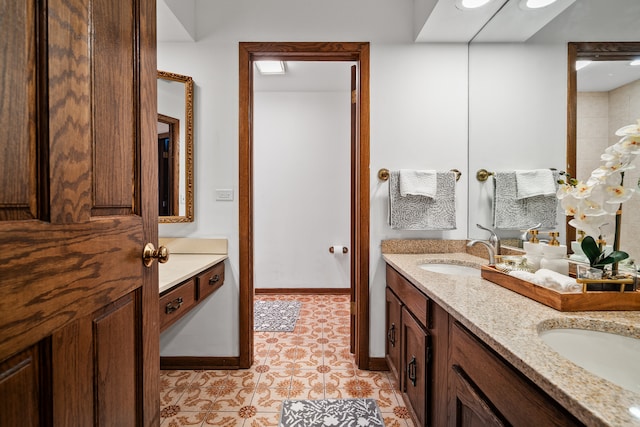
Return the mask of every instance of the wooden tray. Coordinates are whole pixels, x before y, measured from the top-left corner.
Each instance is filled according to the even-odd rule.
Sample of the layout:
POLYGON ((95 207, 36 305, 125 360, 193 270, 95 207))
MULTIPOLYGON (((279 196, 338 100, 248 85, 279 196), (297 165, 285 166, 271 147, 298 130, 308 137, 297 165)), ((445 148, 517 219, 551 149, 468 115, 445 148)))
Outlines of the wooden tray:
POLYGON ((603 292, 573 293, 561 293, 509 275, 502 272, 493 267, 482 265, 481 270, 481 276, 485 279, 538 302, 563 312, 584 311, 627 311, 640 310, 640 292, 603 292))

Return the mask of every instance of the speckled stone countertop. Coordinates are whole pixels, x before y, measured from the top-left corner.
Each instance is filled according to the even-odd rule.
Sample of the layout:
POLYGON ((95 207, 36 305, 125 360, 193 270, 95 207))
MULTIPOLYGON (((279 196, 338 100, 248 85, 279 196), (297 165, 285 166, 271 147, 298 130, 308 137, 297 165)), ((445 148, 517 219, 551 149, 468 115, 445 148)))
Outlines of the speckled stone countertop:
MULTIPOLYGON (((640 412, 640 393, 631 392, 592 374, 562 357, 545 344, 537 334, 541 330, 559 327, 581 327, 587 329, 612 331, 623 335, 640 337, 640 311, 626 312, 619 311, 563 313, 541 304, 479 277, 457 276, 431 272, 418 268, 419 264, 430 262, 448 262, 476 266, 487 264, 485 259, 467 253, 465 244, 449 243, 435 247, 427 243, 417 244, 428 252, 443 248, 445 253, 396 253, 402 249, 392 240, 382 244, 384 260, 401 273, 413 284, 445 309, 457 320, 470 330, 579 419, 589 426, 640 426, 640 417, 633 412, 640 412)), ((640 369, 640 360, 629 360, 631 369, 640 369)))

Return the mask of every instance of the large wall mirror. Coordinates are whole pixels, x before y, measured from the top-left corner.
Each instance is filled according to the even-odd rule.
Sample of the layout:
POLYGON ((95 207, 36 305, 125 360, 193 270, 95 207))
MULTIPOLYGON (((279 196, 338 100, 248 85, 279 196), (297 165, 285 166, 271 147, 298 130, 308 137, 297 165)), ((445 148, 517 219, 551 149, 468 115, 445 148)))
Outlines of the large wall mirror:
POLYGON ((158 181, 159 223, 193 222, 194 218, 193 157, 193 81, 191 77, 163 71, 158 71, 157 87, 158 97, 158 181))
MULTIPOLYGON (((619 127, 635 123, 640 117, 640 65, 631 65, 640 58, 640 42, 590 42, 588 43, 570 43, 568 51, 568 80, 567 151, 568 169, 571 174, 582 180, 587 179, 593 170, 600 165, 600 156, 605 148, 620 140, 614 133, 619 127), (576 67, 577 62, 582 68, 576 67)), ((637 238, 640 232, 640 197, 636 196, 623 204, 620 249, 629 253, 631 258, 640 263, 640 242, 637 238)), ((636 160, 635 169, 625 172, 625 183, 632 184, 636 189, 640 172, 640 160, 636 160)), ((613 244, 614 226, 613 222, 603 229, 604 238, 613 244)), ((567 236, 575 236, 575 229, 567 226, 567 236)))

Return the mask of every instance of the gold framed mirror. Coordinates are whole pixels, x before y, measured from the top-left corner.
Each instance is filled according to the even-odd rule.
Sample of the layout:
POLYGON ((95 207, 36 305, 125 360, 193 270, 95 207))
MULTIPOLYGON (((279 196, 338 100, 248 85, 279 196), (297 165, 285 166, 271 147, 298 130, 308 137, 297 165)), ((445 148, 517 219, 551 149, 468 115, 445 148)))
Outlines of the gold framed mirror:
POLYGON ((193 79, 188 76, 158 70, 158 185, 159 223, 171 223, 194 222, 193 139, 193 79))
MULTIPOLYGON (((599 157, 594 158, 593 154, 600 154, 605 148, 618 140, 614 133, 621 126, 634 123, 640 116, 640 66, 631 66, 630 61, 640 59, 640 42, 576 42, 568 44, 567 139, 567 172, 579 179, 587 179, 590 171, 599 166, 599 157), (577 70, 576 61, 592 61, 587 67, 577 70)), ((640 259, 640 244, 635 237, 638 231, 637 211, 640 206, 640 201, 636 196, 626 204, 622 218, 622 249, 629 253, 631 258, 640 259)), ((566 233, 568 241, 575 240, 576 230, 567 224, 566 233)), ((636 170, 629 173, 627 179, 635 183, 638 179, 637 172, 638 161, 636 161, 636 170)))

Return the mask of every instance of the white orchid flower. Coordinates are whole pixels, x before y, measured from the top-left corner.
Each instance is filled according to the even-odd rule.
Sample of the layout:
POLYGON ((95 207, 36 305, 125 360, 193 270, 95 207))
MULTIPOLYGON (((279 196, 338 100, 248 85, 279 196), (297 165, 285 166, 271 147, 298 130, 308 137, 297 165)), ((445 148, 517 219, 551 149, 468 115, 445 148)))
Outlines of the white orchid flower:
POLYGON ((636 124, 628 125, 618 129, 615 133, 617 136, 621 136, 634 135, 640 136, 640 119, 637 119, 637 123, 636 124))
POLYGON ((633 189, 626 188, 621 185, 617 185, 613 186, 607 186, 606 191, 609 197, 606 201, 606 203, 614 204, 618 204, 623 203, 630 199, 634 193, 633 189))
POLYGON ((614 149, 620 153, 627 154, 631 154, 635 155, 640 154, 640 135, 627 135, 621 139, 618 143, 614 144, 614 149))

